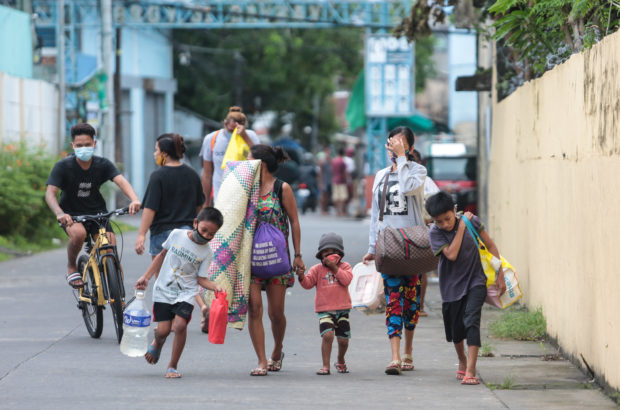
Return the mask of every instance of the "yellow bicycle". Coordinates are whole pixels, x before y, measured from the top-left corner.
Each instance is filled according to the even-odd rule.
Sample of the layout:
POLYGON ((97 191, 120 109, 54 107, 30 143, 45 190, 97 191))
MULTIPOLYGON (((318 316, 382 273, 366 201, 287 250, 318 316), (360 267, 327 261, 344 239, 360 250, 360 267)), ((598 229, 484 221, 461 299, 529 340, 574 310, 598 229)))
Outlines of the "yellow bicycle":
POLYGON ((78 307, 81 311, 88 332, 92 338, 100 338, 103 328, 103 310, 108 303, 111 307, 113 321, 119 344, 123 333, 123 314, 125 293, 123 273, 121 267, 116 246, 110 244, 108 239, 106 226, 113 215, 123 215, 128 213, 128 207, 105 213, 94 215, 82 215, 71 218, 76 222, 94 221, 98 226, 98 234, 93 244, 93 238, 88 233, 85 242, 85 254, 80 255, 77 262, 78 271, 82 273, 83 287, 77 290, 78 307))

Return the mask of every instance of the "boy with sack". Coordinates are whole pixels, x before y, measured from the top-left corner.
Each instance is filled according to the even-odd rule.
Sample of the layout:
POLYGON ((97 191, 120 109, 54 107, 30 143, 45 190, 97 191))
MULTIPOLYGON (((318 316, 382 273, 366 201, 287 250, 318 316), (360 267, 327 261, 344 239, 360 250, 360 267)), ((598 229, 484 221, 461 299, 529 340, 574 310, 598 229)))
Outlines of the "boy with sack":
MULTIPOLYGON (((474 241, 472 235, 466 233, 467 229, 465 222, 456 214, 454 202, 448 193, 442 191, 427 199, 425 207, 435 223, 429 232, 431 247, 434 253, 440 257, 438 270, 441 297, 443 302, 442 311, 446 336, 446 340, 453 343, 460 363, 455 377, 465 385, 479 385, 476 375, 476 363, 479 349, 481 344, 480 331, 481 310, 487 293, 486 283, 487 279, 482 267, 477 245, 474 241), (465 355, 464 342, 467 337, 468 351, 465 355)), ((478 217, 469 212, 465 212, 464 216, 470 220, 491 253, 499 258, 499 252, 495 244, 488 234, 478 217)), ((503 272, 500 268, 496 280, 501 295, 507 290, 503 277, 503 272)))
POLYGON ((350 334, 349 313, 352 306, 348 288, 353 276, 350 264, 341 260, 344 255, 343 237, 334 233, 322 234, 316 256, 321 262, 310 269, 306 276, 302 270, 297 271, 300 284, 306 289, 310 289, 316 286, 315 309, 319 319, 319 328, 322 339, 322 347, 321 347, 323 367, 317 371, 317 375, 330 375, 330 360, 334 335, 334 333, 338 341, 338 357, 334 365, 339 373, 349 373, 344 357, 347 350, 350 334))

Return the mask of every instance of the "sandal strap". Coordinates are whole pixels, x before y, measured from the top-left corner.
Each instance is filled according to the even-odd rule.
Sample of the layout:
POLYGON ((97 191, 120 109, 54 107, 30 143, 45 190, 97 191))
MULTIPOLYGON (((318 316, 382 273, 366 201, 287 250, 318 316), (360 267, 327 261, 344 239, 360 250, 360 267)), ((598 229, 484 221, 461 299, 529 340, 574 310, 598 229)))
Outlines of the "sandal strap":
POLYGON ((68 274, 66 275, 66 279, 69 283, 79 279, 81 280, 82 276, 79 272, 73 272, 75 273, 68 274))

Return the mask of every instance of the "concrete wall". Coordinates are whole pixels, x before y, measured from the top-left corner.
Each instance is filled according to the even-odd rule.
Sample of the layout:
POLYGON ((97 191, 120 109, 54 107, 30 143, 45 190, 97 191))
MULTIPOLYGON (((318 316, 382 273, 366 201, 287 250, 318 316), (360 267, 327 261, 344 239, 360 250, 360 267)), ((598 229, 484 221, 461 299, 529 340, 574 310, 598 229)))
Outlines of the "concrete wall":
POLYGON ((30 144, 41 144, 49 148, 53 152, 57 152, 58 142, 58 91, 55 85, 39 80, 19 78, 0 72, 0 143, 11 143, 21 141, 26 141, 30 144))
POLYGON ((541 306, 548 323, 548 331, 566 352, 579 359, 581 355, 599 376, 616 389, 620 388, 620 272, 619 248, 620 216, 618 209, 620 199, 620 32, 606 38, 591 49, 572 58, 535 81, 529 82, 494 107, 489 196, 489 228, 502 253, 517 268, 525 293, 525 302, 532 308, 541 306))

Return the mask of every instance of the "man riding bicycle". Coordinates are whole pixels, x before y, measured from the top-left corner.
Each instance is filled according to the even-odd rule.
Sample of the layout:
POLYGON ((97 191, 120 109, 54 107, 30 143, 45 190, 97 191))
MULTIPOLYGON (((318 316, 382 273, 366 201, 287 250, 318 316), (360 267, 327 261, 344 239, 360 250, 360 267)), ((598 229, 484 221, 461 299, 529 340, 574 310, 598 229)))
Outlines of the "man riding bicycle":
MULTIPOLYGON (((90 124, 83 123, 75 125, 71 128, 72 147, 75 153, 57 162, 54 166, 48 178, 45 199, 48 205, 69 237, 67 248, 68 258, 66 280, 74 288, 84 287, 80 272, 77 271, 76 260, 88 233, 96 239, 98 232, 97 222, 90 221, 83 223, 74 222, 72 217, 89 214, 107 212, 105 201, 99 190, 101 185, 109 180, 113 181, 130 200, 129 211, 132 215, 140 210, 141 204, 131 185, 120 173, 113 163, 108 159, 93 155, 96 143, 95 136, 95 130, 90 124), (56 197, 61 189, 60 202, 56 197)), ((108 221, 108 239, 111 245, 116 245, 115 236, 108 221)))

